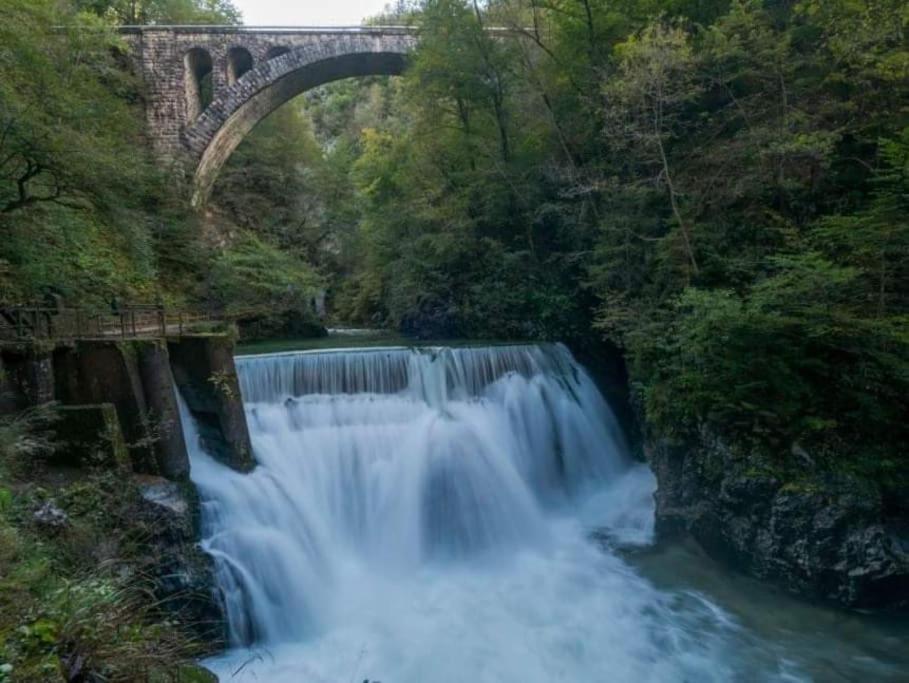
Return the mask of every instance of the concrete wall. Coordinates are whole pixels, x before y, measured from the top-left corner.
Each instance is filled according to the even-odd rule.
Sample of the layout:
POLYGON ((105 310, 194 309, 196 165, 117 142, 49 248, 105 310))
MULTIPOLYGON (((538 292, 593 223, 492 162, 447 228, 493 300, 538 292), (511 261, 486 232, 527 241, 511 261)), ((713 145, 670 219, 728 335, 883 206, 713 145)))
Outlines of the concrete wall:
POLYGON ((174 480, 188 479, 189 465, 166 348, 163 342, 150 340, 114 341, 93 341, 89 340, 58 348, 54 353, 56 399, 65 405, 83 405, 109 403, 114 405, 128 449, 134 472, 160 474, 174 480))
POLYGON ((0 414, 7 414, 33 406, 50 402, 55 399, 54 368, 51 350, 29 345, 16 345, 5 347, 0 354, 0 414))
POLYGON ((202 441, 207 451, 218 460, 239 471, 248 471, 254 468, 255 464, 233 356, 234 344, 232 339, 224 335, 183 336, 172 340, 168 344, 174 378, 187 405, 197 423, 202 441))
POLYGON ((76 406, 63 406, 58 409, 58 419, 52 426, 57 448, 53 458, 57 463, 73 467, 92 466, 101 466, 126 472, 131 471, 131 463, 125 442, 123 438, 115 405, 108 403, 96 405, 76 406))
POLYGON ((77 427, 81 415, 90 422, 110 418, 108 403, 118 423, 133 472, 163 476, 176 482, 189 480, 190 464, 180 418, 175 386, 179 388, 199 425, 204 444, 216 458, 240 471, 249 471, 255 466, 233 355, 235 342, 227 335, 208 334, 163 340, 84 340, 47 349, 25 346, 0 348, 0 414, 11 413, 55 401, 63 407, 57 437, 64 443, 75 438, 76 450, 88 452, 88 442, 77 427))

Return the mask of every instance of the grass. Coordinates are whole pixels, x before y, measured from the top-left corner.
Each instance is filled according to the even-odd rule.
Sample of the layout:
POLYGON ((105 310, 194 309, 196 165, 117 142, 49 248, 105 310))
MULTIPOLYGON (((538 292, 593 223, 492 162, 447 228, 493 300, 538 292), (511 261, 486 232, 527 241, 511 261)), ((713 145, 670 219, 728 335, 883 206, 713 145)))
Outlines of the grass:
POLYGON ((0 683, 58 681, 163 682, 190 683, 215 680, 193 664, 193 658, 204 651, 185 628, 160 608, 140 570, 141 538, 131 526, 130 514, 137 492, 115 473, 101 471, 57 472, 44 459, 51 444, 39 435, 46 415, 28 412, 13 419, 0 419, 0 683), (50 501, 65 513, 67 522, 59 527, 43 526, 35 520, 34 510, 50 501))

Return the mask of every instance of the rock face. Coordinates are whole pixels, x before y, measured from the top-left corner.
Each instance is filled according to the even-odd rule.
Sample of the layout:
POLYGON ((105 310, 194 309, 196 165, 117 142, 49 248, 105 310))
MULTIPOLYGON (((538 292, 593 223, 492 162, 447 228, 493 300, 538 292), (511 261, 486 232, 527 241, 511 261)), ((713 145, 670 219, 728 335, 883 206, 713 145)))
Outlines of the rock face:
POLYGON ((194 630, 205 644, 215 650, 225 644, 226 632, 221 599, 213 572, 211 558, 197 545, 199 512, 197 495, 190 484, 169 481, 160 477, 139 475, 137 481, 141 497, 136 521, 147 530, 147 538, 144 547, 148 556, 145 574, 151 578, 155 586, 155 597, 182 622, 194 630))
POLYGON ((656 498, 657 529, 660 534, 689 532, 709 554, 757 577, 775 582, 793 593, 854 608, 909 610, 909 519, 903 511, 888 509, 877 486, 855 477, 821 472, 809 467, 799 478, 773 471, 765 456, 735 454, 718 440, 705 435, 683 447, 659 443, 648 448, 648 459, 658 479, 656 498))

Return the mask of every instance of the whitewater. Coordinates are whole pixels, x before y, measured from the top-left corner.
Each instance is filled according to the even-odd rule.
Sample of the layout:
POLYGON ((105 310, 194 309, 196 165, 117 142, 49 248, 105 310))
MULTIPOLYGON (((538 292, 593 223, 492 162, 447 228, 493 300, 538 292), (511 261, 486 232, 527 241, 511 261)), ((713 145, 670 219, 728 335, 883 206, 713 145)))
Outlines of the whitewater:
POLYGON ((652 543, 654 478, 646 466, 632 461, 616 420, 590 376, 562 344, 473 348, 389 348, 277 354, 236 359, 257 468, 245 475, 217 463, 201 449, 191 418, 184 414, 194 480, 202 498, 203 547, 213 558, 227 616, 231 650, 204 663, 224 681, 359 683, 485 683, 747 681, 804 680, 785 657, 743 658, 742 651, 762 648, 731 616, 697 591, 658 590, 627 559, 652 543))

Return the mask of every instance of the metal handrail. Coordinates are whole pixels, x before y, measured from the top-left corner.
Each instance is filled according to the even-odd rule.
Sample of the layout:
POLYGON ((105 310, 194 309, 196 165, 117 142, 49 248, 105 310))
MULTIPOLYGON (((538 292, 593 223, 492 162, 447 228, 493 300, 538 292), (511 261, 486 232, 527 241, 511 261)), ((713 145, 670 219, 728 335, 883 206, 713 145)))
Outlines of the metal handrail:
MULTIPOLYGON (((374 33, 378 34, 389 33, 411 33, 416 34, 423 31, 422 27, 401 25, 303 26, 254 26, 222 24, 218 25, 202 24, 177 24, 173 25, 157 24, 148 25, 123 25, 115 27, 118 31, 125 33, 139 33, 145 31, 209 32, 216 33, 301 33, 324 34, 353 33, 374 33)), ((485 32, 508 34, 520 34, 523 30, 510 27, 496 27, 484 27, 485 32)))
POLYGON ((261 309, 218 311, 211 309, 169 309, 160 304, 129 304, 112 306, 103 310, 80 307, 52 306, 47 304, 23 305, 0 305, 0 341, 21 343, 42 340, 72 341, 83 339, 115 339, 162 338, 170 336, 181 336, 200 323, 226 323, 270 313, 261 309))

